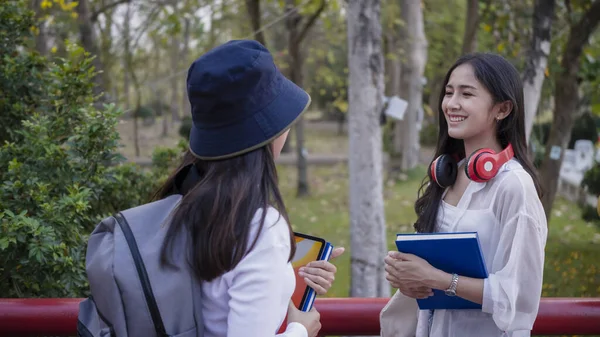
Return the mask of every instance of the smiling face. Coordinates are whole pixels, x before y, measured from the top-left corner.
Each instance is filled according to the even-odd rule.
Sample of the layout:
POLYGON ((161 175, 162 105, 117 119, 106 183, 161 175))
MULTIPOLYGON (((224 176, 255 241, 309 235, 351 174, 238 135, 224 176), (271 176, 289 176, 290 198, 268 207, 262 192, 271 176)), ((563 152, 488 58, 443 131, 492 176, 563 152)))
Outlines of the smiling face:
POLYGON ((447 84, 442 104, 442 110, 448 125, 448 133, 450 137, 464 140, 469 143, 475 142, 484 145, 496 138, 496 120, 504 118, 506 114, 502 113, 502 104, 494 104, 492 96, 488 90, 478 81, 470 64, 466 63, 455 68, 451 75, 447 84))

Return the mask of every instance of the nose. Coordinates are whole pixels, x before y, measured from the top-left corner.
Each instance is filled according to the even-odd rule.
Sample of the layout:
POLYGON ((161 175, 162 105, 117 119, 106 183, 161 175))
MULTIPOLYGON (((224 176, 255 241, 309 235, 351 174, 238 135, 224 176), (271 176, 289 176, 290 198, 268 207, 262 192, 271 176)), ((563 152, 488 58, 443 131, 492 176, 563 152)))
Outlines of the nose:
POLYGON ((447 103, 446 105, 448 110, 453 111, 460 109, 459 99, 458 99, 457 95, 453 94, 449 96, 451 97, 447 97, 447 103))

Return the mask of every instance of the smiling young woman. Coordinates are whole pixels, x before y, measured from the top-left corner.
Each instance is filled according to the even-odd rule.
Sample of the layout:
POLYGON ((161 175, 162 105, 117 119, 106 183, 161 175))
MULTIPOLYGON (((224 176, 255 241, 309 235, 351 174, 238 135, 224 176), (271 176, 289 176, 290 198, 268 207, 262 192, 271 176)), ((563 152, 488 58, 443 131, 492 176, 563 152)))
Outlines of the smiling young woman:
POLYGON ((482 305, 482 310, 451 310, 419 311, 416 337, 453 336, 529 336, 538 311, 541 294, 545 246, 547 237, 547 222, 540 198, 540 185, 532 163, 527 155, 524 124, 523 89, 518 70, 499 55, 485 53, 462 56, 449 70, 445 79, 439 107, 439 133, 436 153, 430 167, 429 174, 421 189, 415 207, 418 218, 414 228, 419 232, 477 232, 489 274, 487 279, 476 279, 442 271, 433 267, 426 261, 416 256, 392 251, 385 259, 388 280, 406 296, 421 299, 432 295, 432 289, 445 290, 452 294, 482 305))

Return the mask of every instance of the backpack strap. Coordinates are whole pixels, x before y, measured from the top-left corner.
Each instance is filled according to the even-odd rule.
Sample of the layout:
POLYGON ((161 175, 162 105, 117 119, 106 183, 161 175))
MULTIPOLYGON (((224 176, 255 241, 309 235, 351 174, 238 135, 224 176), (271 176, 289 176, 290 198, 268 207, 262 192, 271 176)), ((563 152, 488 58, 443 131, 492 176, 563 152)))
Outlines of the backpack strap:
POLYGON ((133 233, 125 217, 121 213, 117 213, 115 218, 123 233, 126 241, 131 252, 142 287, 144 294, 156 332, 158 336, 169 336, 166 332, 163 322, 149 279, 148 274, 143 261, 133 233))

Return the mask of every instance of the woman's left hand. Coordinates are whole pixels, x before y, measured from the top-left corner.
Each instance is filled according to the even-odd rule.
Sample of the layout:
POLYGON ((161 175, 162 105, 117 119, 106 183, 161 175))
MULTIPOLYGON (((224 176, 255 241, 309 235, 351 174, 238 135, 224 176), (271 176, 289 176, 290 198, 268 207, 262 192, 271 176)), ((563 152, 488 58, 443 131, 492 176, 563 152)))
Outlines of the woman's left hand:
MULTIPOLYGON (((308 286, 314 289, 318 295, 325 295, 331 286, 334 280, 337 269, 331 262, 321 260, 323 261, 313 261, 309 263, 304 267, 300 268, 298 275, 303 277, 308 286)), ((342 246, 334 249, 331 255, 331 259, 335 258, 341 255, 345 250, 342 246)))

